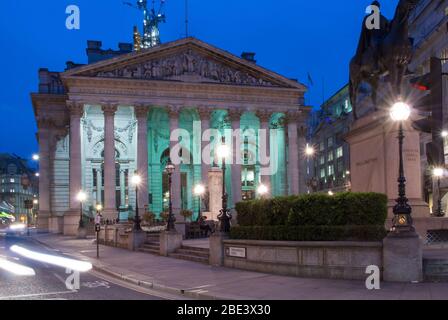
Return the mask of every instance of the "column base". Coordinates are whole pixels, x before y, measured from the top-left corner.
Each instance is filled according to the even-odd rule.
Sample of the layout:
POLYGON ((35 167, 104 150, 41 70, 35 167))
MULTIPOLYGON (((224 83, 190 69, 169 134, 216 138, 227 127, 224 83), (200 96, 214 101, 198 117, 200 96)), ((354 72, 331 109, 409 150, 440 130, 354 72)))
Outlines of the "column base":
POLYGON ((63 234, 67 236, 77 236, 78 234, 79 222, 80 218, 80 214, 79 210, 69 210, 64 214, 63 221, 63 234))
POLYGON ((40 211, 38 212, 37 221, 37 232, 40 233, 45 233, 49 232, 50 228, 50 219, 51 215, 50 211, 40 211))
POLYGON ((117 221, 118 215, 118 211, 115 209, 104 209, 103 213, 102 211, 103 220, 105 221, 109 220, 110 221, 117 221))
POLYGON ((392 233, 383 240, 383 277, 384 281, 399 282, 419 282, 423 280, 423 269, 422 246, 422 239, 415 233, 410 233, 406 235, 396 235, 392 233))

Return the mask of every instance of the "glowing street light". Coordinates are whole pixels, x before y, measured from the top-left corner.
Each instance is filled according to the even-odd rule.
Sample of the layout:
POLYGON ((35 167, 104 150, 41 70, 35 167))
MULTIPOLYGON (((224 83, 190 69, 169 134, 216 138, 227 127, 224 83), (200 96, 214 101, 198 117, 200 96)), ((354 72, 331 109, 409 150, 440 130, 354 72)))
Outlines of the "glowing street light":
POLYGON ((135 208, 136 208, 135 212, 134 223, 134 231, 140 231, 141 229, 140 218, 139 214, 138 201, 138 188, 141 183, 142 180, 140 175, 137 174, 137 170, 134 175, 131 178, 131 183, 135 186, 136 200, 135 208))
POLYGON ((261 183, 257 189, 257 193, 262 197, 266 195, 269 191, 268 187, 266 185, 262 184, 261 183))
POLYGON ((328 194, 329 196, 333 196, 334 194, 334 192, 330 190, 329 189, 328 194))
POLYGON ((436 179, 437 177, 437 183, 438 189, 437 187, 438 195, 438 200, 437 209, 435 213, 435 216, 439 217, 443 217, 445 214, 443 210, 442 209, 442 204, 440 188, 440 181, 443 176, 444 176, 445 172, 444 168, 437 167, 433 169, 433 175, 436 179))
POLYGON ((76 197, 77 199, 80 203, 80 216, 78 230, 78 238, 85 238, 86 236, 85 232, 85 228, 83 220, 83 203, 85 202, 87 198, 87 195, 83 190, 79 191, 76 197))
POLYGON ((202 197, 205 193, 206 190, 205 189, 204 185, 200 184, 197 184, 194 188, 193 192, 197 197, 198 195, 199 202, 198 219, 198 221, 200 221, 202 217, 201 209, 202 203, 202 197))
POLYGON ((38 154, 34 154, 33 153, 32 158, 34 161, 39 161, 40 158, 38 154))
POLYGON ((313 147, 308 144, 307 144, 305 148, 305 154, 307 157, 311 157, 315 154, 315 150, 314 147, 313 147))
POLYGON ((443 130, 441 133, 442 138, 447 138, 448 136, 448 131, 447 130, 443 130))
POLYGON ((411 109, 409 105, 402 101, 397 101, 392 107, 390 111, 390 116, 392 120, 399 123, 399 133, 398 137, 399 147, 399 167, 398 188, 398 197, 396 200, 396 204, 393 209, 394 216, 393 223, 393 231, 397 233, 407 232, 411 233, 415 233, 415 228, 413 227, 412 216, 411 218, 412 209, 408 202, 406 195, 406 179, 404 174, 403 151, 404 135, 403 126, 403 122, 407 120, 411 114, 411 109))

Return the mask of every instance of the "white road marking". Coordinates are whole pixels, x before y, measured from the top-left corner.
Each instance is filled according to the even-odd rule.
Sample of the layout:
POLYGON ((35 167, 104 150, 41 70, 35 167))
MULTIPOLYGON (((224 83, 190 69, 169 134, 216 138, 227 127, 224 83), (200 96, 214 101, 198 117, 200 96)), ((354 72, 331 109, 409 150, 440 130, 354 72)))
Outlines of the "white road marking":
POLYGON ((77 290, 72 290, 74 291, 64 291, 58 292, 40 293, 24 295, 20 295, 10 296, 0 297, 0 300, 14 299, 23 298, 35 297, 44 296, 54 295, 65 294, 70 294, 77 293, 77 290))

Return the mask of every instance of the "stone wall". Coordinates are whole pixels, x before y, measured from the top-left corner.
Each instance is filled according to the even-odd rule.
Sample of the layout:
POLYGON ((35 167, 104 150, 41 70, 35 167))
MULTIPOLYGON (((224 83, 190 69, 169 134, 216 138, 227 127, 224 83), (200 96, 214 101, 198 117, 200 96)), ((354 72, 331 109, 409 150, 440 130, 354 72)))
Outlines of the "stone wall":
POLYGON ((381 242, 299 242, 244 240, 224 240, 224 265, 228 267, 284 275, 304 277, 358 280, 367 278, 366 267, 370 265, 375 265, 383 269, 383 260, 382 256, 383 246, 381 242))

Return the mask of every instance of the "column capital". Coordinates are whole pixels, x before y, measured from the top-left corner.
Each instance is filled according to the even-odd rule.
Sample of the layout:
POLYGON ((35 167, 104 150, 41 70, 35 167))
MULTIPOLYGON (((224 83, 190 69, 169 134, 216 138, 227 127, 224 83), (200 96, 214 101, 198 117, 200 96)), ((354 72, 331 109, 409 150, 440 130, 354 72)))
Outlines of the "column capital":
POLYGON ((105 115, 113 116, 116 112, 118 108, 118 104, 109 102, 103 102, 105 103, 101 103, 101 107, 104 114, 105 115))
POLYGON ((83 115, 84 111, 84 103, 77 101, 73 101, 70 100, 66 101, 66 104, 70 114, 70 116, 77 116, 81 117, 83 115))
POLYGON ((37 120, 37 125, 40 131, 41 130, 50 129, 54 127, 55 127, 55 120, 47 116, 38 116, 36 120, 37 120))
POLYGON ((302 114, 300 111, 301 110, 290 110, 285 113, 286 117, 285 117, 288 124, 293 123, 297 124, 301 118, 302 114))
POLYGON ((259 118, 261 122, 267 122, 271 119, 272 113, 272 111, 271 110, 261 109, 262 110, 258 110, 255 112, 257 117, 259 118))
POLYGON ((146 118, 148 114, 149 110, 149 107, 143 104, 138 104, 134 106, 134 111, 137 119, 138 118, 146 118))
POLYGON ((181 106, 179 105, 168 105, 167 107, 167 111, 169 115, 170 119, 171 118, 179 117, 178 116, 181 110, 181 106))
POLYGON ((228 111, 228 115, 231 121, 239 121, 244 111, 240 109, 229 109, 228 111))
POLYGON ((199 106, 197 109, 197 111, 201 120, 210 120, 211 114, 214 111, 208 106, 199 106))

